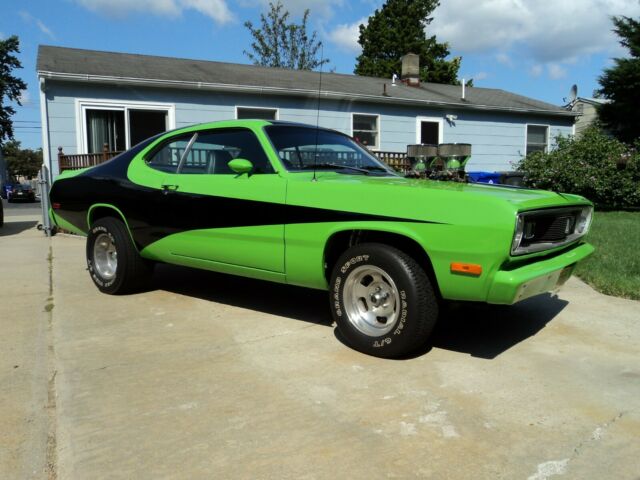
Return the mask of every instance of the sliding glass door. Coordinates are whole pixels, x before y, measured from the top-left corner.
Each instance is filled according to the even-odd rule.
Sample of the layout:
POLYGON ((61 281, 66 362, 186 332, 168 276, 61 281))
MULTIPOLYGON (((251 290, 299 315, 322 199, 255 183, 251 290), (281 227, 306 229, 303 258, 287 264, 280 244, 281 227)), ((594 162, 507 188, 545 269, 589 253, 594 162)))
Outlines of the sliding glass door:
POLYGON ((79 138, 80 142, 79 149, 80 153, 101 153, 105 147, 110 151, 124 151, 134 146, 147 138, 174 128, 174 121, 173 106, 166 106, 141 104, 119 104, 115 102, 99 101, 88 103, 80 101, 79 112, 82 121, 79 138))
POLYGON ((102 152, 105 144, 107 145, 109 151, 122 151, 126 149, 126 139, 125 130, 124 111, 112 110, 108 110, 86 109, 86 116, 87 148, 87 153, 97 153, 102 152))

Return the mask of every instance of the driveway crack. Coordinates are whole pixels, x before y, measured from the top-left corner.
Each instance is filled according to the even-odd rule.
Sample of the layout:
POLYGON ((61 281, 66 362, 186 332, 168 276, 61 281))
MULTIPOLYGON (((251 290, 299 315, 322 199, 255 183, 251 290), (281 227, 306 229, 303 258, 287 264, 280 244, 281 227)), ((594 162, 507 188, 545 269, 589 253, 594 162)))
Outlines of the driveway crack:
POLYGON ((49 294, 44 307, 47 317, 47 376, 48 380, 46 409, 47 413, 47 432, 46 455, 46 473, 48 480, 57 480, 57 415, 56 392, 56 378, 57 374, 55 356, 53 325, 54 294, 53 283, 53 253, 51 243, 49 243, 49 252, 47 257, 48 265, 48 272, 49 294))

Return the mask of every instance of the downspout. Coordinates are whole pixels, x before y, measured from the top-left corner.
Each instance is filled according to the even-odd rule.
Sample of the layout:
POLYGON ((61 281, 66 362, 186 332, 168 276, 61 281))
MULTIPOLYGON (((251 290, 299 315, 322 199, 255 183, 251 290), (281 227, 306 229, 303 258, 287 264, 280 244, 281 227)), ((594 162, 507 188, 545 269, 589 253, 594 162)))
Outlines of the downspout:
POLYGON ((51 160, 48 121, 48 108, 46 98, 46 93, 45 78, 39 75, 40 99, 41 127, 42 133, 42 139, 43 161, 49 172, 49 182, 52 183, 53 179, 53 172, 51 160))

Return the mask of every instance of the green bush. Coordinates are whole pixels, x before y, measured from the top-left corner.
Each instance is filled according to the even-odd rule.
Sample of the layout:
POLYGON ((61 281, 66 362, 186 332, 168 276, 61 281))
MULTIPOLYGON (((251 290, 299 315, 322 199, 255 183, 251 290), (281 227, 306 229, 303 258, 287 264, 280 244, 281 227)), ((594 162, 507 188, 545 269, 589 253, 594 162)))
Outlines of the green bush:
POLYGON ((633 148, 606 135, 594 125, 583 132, 579 138, 557 136, 556 141, 557 147, 549 153, 535 152, 522 159, 515 168, 525 173, 525 183, 532 187, 582 195, 601 207, 610 207, 619 208, 640 206, 640 155, 639 151, 640 142, 633 148))

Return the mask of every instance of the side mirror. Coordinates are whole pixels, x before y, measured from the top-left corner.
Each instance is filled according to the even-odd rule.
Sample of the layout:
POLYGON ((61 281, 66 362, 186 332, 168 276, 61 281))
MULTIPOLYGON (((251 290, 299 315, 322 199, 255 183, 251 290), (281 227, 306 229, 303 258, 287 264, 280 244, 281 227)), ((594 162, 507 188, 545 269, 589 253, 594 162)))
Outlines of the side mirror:
POLYGON ((231 170, 239 175, 241 175, 245 173, 250 174, 253 170, 253 166, 252 162, 246 159, 241 158, 237 158, 228 162, 228 166, 231 170))

